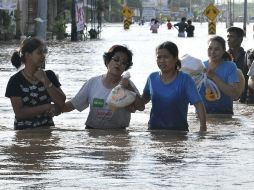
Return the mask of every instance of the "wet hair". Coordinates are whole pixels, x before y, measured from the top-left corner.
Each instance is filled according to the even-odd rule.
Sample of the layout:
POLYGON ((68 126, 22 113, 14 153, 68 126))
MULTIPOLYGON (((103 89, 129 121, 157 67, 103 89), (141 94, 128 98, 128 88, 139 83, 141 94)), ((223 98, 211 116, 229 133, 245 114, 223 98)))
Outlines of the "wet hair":
POLYGON ((236 34, 239 38, 243 38, 245 34, 244 30, 238 27, 237 27, 231 26, 233 27, 229 27, 227 30, 227 32, 231 32, 236 34))
MULTIPOLYGON (((164 49, 168 51, 174 58, 178 58, 179 50, 178 52, 178 48, 176 44, 170 41, 165 41, 167 42, 164 42, 161 44, 157 46, 156 51, 157 53, 158 51, 159 50, 164 49)), ((175 69, 177 70, 181 68, 181 61, 178 59, 176 64, 176 68, 175 69)))
POLYGON ((29 37, 22 41, 22 42, 20 46, 19 50, 17 50, 12 54, 11 61, 13 66, 18 69, 22 64, 23 63, 25 63, 25 53, 31 53, 38 48, 45 45, 43 41, 35 37, 29 37))
POLYGON ((186 17, 183 17, 182 16, 181 21, 185 22, 186 21, 186 17))
POLYGON ((190 19, 188 20, 187 21, 188 24, 192 24, 192 22, 190 19))
POLYGON ((226 43, 224 39, 225 38, 223 38, 220 36, 214 36, 210 38, 209 41, 209 42, 214 41, 218 42, 220 44, 224 51, 224 55, 223 53, 222 58, 224 61, 232 61, 232 57, 226 50, 226 43))
POLYGON ((125 46, 119 45, 115 45, 111 47, 108 51, 103 54, 104 64, 107 66, 112 58, 117 52, 121 52, 126 54, 127 55, 128 63, 125 68, 125 71, 129 69, 133 64, 132 59, 133 54, 131 50, 130 50, 125 46))

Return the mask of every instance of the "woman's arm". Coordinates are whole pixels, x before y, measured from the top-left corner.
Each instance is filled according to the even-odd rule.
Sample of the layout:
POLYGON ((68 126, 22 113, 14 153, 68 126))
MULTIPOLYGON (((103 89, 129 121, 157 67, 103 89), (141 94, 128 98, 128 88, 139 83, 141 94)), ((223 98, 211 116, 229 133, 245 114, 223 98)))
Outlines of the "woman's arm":
POLYGON ((221 91, 228 96, 232 97, 234 99, 238 98, 239 94, 238 93, 238 87, 237 83, 235 83, 229 84, 225 82, 219 77, 214 73, 215 72, 211 70, 207 70, 207 74, 208 78, 212 79, 216 84, 221 91))
POLYGON ((194 104, 195 108, 196 108, 197 112, 200 122, 200 131, 207 131, 206 120, 206 113, 205 108, 202 102, 197 102, 199 103, 194 104))
POLYGON ((248 80, 248 87, 254 90, 254 78, 253 78, 250 76, 248 80))
POLYGON ((70 112, 74 110, 75 108, 71 102, 69 101, 67 102, 66 102, 62 110, 62 112, 70 112))
POLYGON ((137 95, 134 103, 135 109, 136 110, 143 111, 145 108, 145 104, 141 96, 139 95, 137 95))
POLYGON ((134 103, 133 103, 129 106, 126 108, 131 112, 135 112, 136 110, 143 111, 145 108, 145 104, 138 90, 134 84, 134 83, 129 80, 130 79, 123 78, 121 81, 121 83, 122 87, 128 90, 135 92, 137 94, 135 99, 134 103))
POLYGON ((54 103, 61 109, 63 108, 65 103, 66 97, 61 88, 58 88, 54 86, 54 85, 48 78, 45 71, 41 69, 39 69, 34 75, 38 80, 42 82, 51 98, 54 103))
POLYGON ((64 93, 61 88, 58 88, 54 86, 51 82, 48 82, 44 84, 45 87, 53 102, 61 109, 63 108, 65 103, 66 97, 64 93))
POLYGON ((33 118, 34 117, 41 114, 47 113, 51 116, 53 116, 55 113, 55 108, 53 104, 46 104, 32 107, 28 107, 23 105, 21 97, 12 97, 10 98, 11 102, 15 115, 16 118, 19 119, 33 118))

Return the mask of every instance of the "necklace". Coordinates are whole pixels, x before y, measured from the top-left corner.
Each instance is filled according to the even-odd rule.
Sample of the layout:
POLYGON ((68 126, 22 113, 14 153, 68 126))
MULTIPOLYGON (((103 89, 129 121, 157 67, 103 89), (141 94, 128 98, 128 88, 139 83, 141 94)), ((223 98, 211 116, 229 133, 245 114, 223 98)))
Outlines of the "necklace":
POLYGON ((38 83, 38 81, 33 77, 29 75, 24 71, 26 70, 23 70, 22 73, 25 78, 31 83, 34 85, 38 83))

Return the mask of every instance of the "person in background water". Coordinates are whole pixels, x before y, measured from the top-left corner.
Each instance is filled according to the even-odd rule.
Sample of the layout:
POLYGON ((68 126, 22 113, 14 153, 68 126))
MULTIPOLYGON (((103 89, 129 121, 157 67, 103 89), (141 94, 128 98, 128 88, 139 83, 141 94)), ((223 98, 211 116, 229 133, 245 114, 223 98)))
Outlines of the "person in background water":
MULTIPOLYGON (((246 102, 248 104, 254 104, 254 76, 253 74, 249 76, 248 81, 248 89, 247 93, 246 102)), ((248 69, 249 69, 254 66, 253 64, 254 60, 254 49, 250 49, 248 50, 247 51, 245 57, 245 64, 247 65, 248 69)))
POLYGON ((153 17, 150 21, 150 26, 152 26, 154 24, 155 20, 153 17))
POLYGON ((157 19, 155 19, 151 25, 150 29, 152 32, 153 33, 158 33, 159 23, 157 19))
POLYGON ((142 17, 139 21, 139 25, 144 25, 145 19, 144 21, 144 17, 142 17))
POLYGON ((186 30, 187 36, 188 37, 194 37, 194 32, 195 28, 192 24, 192 20, 191 22, 190 18, 187 22, 188 24, 185 30, 186 30))
POLYGON ((172 24, 170 19, 168 19, 167 22, 167 26, 168 30, 172 29, 172 24))
POLYGON ((148 78, 145 86, 143 91, 142 100, 143 104, 147 104, 151 99, 152 105, 150 115, 149 124, 148 122, 149 129, 162 129, 173 130, 188 131, 188 124, 187 120, 188 108, 188 103, 193 104, 196 108, 197 112, 200 122, 200 131, 207 131, 206 122, 206 112, 200 96, 194 81, 189 75, 180 71, 181 63, 178 57, 178 48, 173 42, 167 41, 159 45, 156 49, 157 63, 160 70, 159 72, 154 72, 150 74, 148 78))
POLYGON ((181 20, 181 22, 174 24, 174 26, 178 31, 178 37, 185 37, 185 31, 188 25, 187 25, 186 21, 186 17, 183 17, 181 20))
POLYGON ((243 47, 241 47, 241 44, 243 40, 244 35, 244 31, 241 28, 237 27, 231 27, 227 29, 227 41, 229 49, 228 48, 228 53, 232 56, 233 60, 237 66, 237 68, 241 70, 244 76, 245 80, 245 88, 243 93, 240 98, 239 102, 244 103, 246 103, 247 99, 248 87, 248 78, 249 78, 247 74, 248 70, 248 67, 245 61, 245 55, 246 53, 243 47))
MULTIPOLYGON (((131 117, 131 112, 135 110, 143 110, 144 106, 135 102, 131 105, 127 107, 118 109, 114 111, 110 109, 106 101, 112 89, 119 84, 122 80, 122 76, 123 72, 128 70, 133 64, 132 59, 132 53, 127 47, 119 45, 113 45, 103 56, 105 65, 107 69, 105 74, 93 77, 84 84, 79 91, 70 101, 66 102, 64 107, 63 112, 68 112, 72 111, 76 109, 81 112, 89 106, 90 106, 89 114, 85 124, 87 129, 124 129, 129 126, 130 121, 131 117)), ((138 90, 130 80, 127 80, 125 88, 126 88, 137 93, 136 99, 140 98, 138 90)))
POLYGON ((212 96, 211 92, 207 90, 204 84, 201 87, 199 91, 204 103, 206 110, 207 114, 223 114, 228 117, 233 116, 233 99, 239 98, 241 94, 239 94, 238 87, 239 80, 237 72, 237 68, 235 63, 231 61, 231 57, 226 51, 226 42, 222 37, 218 36, 214 36, 209 39, 208 50, 208 54, 209 60, 204 62, 206 70, 207 77, 213 81, 219 89, 221 93, 220 99, 217 99, 216 96, 212 96), (209 97, 215 97, 212 99, 209 97))
POLYGON ((33 128, 55 126, 52 118, 57 111, 58 110, 63 108, 66 98, 60 87, 61 85, 58 80, 54 72, 50 70, 45 71, 41 68, 45 61, 45 56, 47 52, 46 46, 41 40, 37 38, 33 38, 29 37, 23 41, 19 50, 14 52, 11 59, 12 64, 18 69, 24 64, 24 68, 20 70, 9 79, 6 90, 5 96, 10 98, 13 109, 15 114, 14 129, 17 130, 29 128, 33 128))

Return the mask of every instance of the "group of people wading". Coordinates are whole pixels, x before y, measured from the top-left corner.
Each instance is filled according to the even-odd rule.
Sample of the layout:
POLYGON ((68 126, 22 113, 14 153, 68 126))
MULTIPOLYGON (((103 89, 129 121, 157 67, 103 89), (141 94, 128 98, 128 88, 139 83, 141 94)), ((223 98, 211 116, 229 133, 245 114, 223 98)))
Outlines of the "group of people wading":
MULTIPOLYGON (((18 130, 30 128, 41 128, 54 126, 53 117, 74 110, 82 111, 89 107, 89 114, 85 124, 87 129, 124 129, 128 127, 130 122, 131 116, 136 110, 143 111, 147 103, 151 102, 150 118, 148 122, 148 128, 152 130, 162 129, 173 130, 188 131, 189 127, 187 119, 189 104, 194 105, 200 122, 200 131, 207 131, 206 119, 208 115, 222 115, 233 116, 233 101, 239 101, 242 103, 254 103, 254 76, 249 76, 248 72, 252 64, 254 57, 252 50, 245 52, 241 45, 244 35, 243 29, 232 27, 227 29, 227 41, 230 49, 226 50, 226 42, 221 36, 214 36, 209 39, 207 51, 208 51, 208 60, 204 61, 205 71, 207 77, 215 83, 220 91, 221 95, 219 99, 213 100, 207 99, 205 83, 198 89, 192 77, 188 74, 181 71, 181 62, 177 45, 171 41, 166 41, 158 45, 155 49, 156 62, 159 70, 149 74, 141 94, 134 84, 136 82, 122 77, 124 72, 130 69, 133 64, 133 53, 128 47, 121 45, 114 45, 107 51, 103 55, 104 64, 106 69, 104 74, 93 77, 86 81, 76 94, 68 101, 66 101, 66 96, 56 75, 52 70, 44 70, 42 66, 45 60, 47 49, 46 44, 41 40, 35 37, 25 39, 18 50, 13 53, 11 60, 12 64, 17 68, 22 68, 8 80, 5 96, 10 98, 15 116, 14 125, 14 129, 18 130), (106 101, 112 89, 119 84, 136 94, 134 102, 127 106, 113 110, 108 105, 106 101), (244 83, 245 87, 244 90, 239 90, 244 83)), ((180 25, 175 24, 179 27, 180 31, 180 25)))

